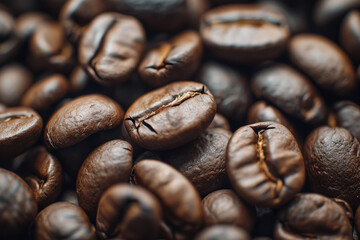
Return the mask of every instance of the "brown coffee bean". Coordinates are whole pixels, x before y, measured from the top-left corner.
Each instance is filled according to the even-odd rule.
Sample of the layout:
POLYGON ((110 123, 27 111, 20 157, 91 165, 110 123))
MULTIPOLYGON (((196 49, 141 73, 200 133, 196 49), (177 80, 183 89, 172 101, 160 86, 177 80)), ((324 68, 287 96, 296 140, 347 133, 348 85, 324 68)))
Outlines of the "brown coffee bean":
POLYGON ((31 73, 23 66, 19 64, 10 64, 6 65, 0 69, 0 102, 10 107, 20 105, 21 99, 24 94, 31 85, 33 81, 33 77, 31 73))
POLYGON ((145 34, 142 26, 137 19, 130 16, 114 13, 103 13, 92 20, 79 43, 78 58, 79 62, 94 80, 103 85, 114 85, 123 83, 129 79, 139 62, 145 46, 145 34))
POLYGON ((332 198, 332 200, 338 204, 338 205, 342 207, 346 214, 346 215, 348 218, 351 224, 352 224, 354 218, 354 214, 352 209, 351 207, 345 200, 337 198, 332 198))
POLYGON ((195 240, 235 240, 233 239, 242 240, 249 240, 251 239, 248 233, 242 229, 231 225, 214 225, 216 226, 212 226, 205 229, 196 236, 195 240))
POLYGON ((342 24, 341 31, 340 39, 342 47, 344 48, 351 57, 359 63, 360 61, 360 11, 356 11, 354 10, 347 15, 342 24))
POLYGON ((311 34, 301 34, 292 38, 289 45, 289 54, 292 62, 298 67, 312 78, 320 88, 337 96, 350 96, 356 88, 355 72, 351 62, 347 55, 334 43, 328 39, 319 35, 311 34))
POLYGON ((105 96, 97 94, 93 94, 91 95, 81 96, 69 102, 62 107, 51 117, 46 126, 44 133, 44 140, 47 146, 52 149, 56 149, 68 147, 80 142, 89 136, 100 131, 114 128, 119 126, 123 120, 123 110, 115 101, 105 96))
POLYGON ((285 50, 290 33, 285 18, 280 14, 276 12, 270 11, 258 5, 232 5, 222 6, 211 10, 205 13, 202 18, 200 30, 204 43, 216 56, 226 60, 248 64, 265 60, 273 59, 279 56, 285 50))
POLYGON ((0 8, 0 61, 0 65, 1 65, 10 59, 16 52, 18 48, 20 42, 16 32, 15 29, 15 21, 12 15, 2 8, 0 8))
POLYGON ((27 184, 18 176, 12 172, 0 168, 0 190, 1 194, 0 201, 0 239, 16 239, 16 236, 24 234, 23 233, 34 219, 36 215, 37 209, 37 205, 31 190, 27 184))
POLYGON ((70 91, 75 94, 80 93, 81 93, 89 86, 91 79, 91 78, 82 67, 78 66, 71 72, 69 79, 70 82, 69 83, 70 91))
POLYGON ((87 240, 95 240, 95 228, 91 224, 88 218, 82 209, 76 205, 72 203, 68 202, 58 202, 48 206, 39 213, 36 217, 33 228, 33 236, 34 240, 58 240, 65 239, 74 240, 78 239, 87 240))
POLYGON ((222 128, 226 130, 231 131, 230 125, 227 119, 222 115, 218 113, 216 113, 214 118, 212 122, 211 123, 208 128, 222 128))
POLYGON ((133 169, 134 173, 133 179, 135 183, 146 188, 156 196, 160 201, 163 207, 165 218, 171 225, 180 231, 186 233, 194 233, 199 229, 203 221, 203 209, 202 209, 200 196, 190 181, 174 168, 162 162, 155 160, 143 160, 136 164, 133 169))
POLYGON ((279 212, 274 232, 275 239, 283 240, 302 239, 337 239, 352 240, 352 229, 348 218, 344 210, 336 203, 330 199, 318 194, 310 193, 312 194, 298 194, 294 200, 279 212))
POLYGON ((213 62, 205 62, 202 66, 198 75, 197 80, 207 86, 214 96, 217 104, 218 112, 222 114, 230 120, 237 121, 241 121, 245 118, 248 108, 252 101, 252 97, 250 91, 249 86, 244 76, 243 76, 236 70, 228 66, 219 63, 213 62))
POLYGON ((216 112, 216 103, 214 98, 205 85, 194 82, 183 81, 172 83, 148 93, 137 99, 130 107, 126 113, 124 124, 130 136, 135 143, 147 149, 154 150, 163 150, 175 148, 193 140, 209 126, 216 112))
POLYGON ((206 196, 202 201, 204 212, 205 225, 208 226, 223 224, 235 225, 242 228, 247 231, 251 232, 254 226, 255 220, 255 208, 252 207, 245 203, 239 198, 236 195, 232 190, 225 189, 221 190, 215 191, 206 196))
POLYGON ((238 129, 233 135, 229 141, 227 149, 227 172, 230 180, 237 193, 246 201, 257 206, 274 208, 283 205, 294 197, 301 189, 305 181, 305 168, 302 154, 294 137, 286 127, 274 122, 262 122, 245 126, 238 129))
POLYGON ((60 163, 55 156, 46 151, 45 147, 39 147, 30 153, 30 154, 22 163, 20 168, 21 174, 23 178, 29 185, 38 204, 39 208, 43 208, 56 200, 60 193, 62 189, 62 179, 63 181, 62 167, 60 163))
POLYGON ((41 117, 33 110, 27 107, 17 107, 13 108, 8 108, 0 114, 0 157, 13 157, 18 155, 24 152, 32 146, 37 140, 42 130, 43 124, 41 117))
POLYGON ((198 33, 194 31, 185 31, 176 36, 168 42, 162 42, 156 47, 147 52, 142 60, 138 69, 138 72, 142 80, 148 85, 154 87, 159 87, 171 82, 189 79, 197 69, 200 63, 202 55, 202 42, 198 33))
POLYGON ((28 41, 38 26, 40 26, 42 23, 47 22, 51 20, 50 16, 44 13, 40 12, 29 12, 23 14, 16 18, 16 31, 19 37, 23 43, 28 41))
POLYGON ((287 65, 276 64, 267 67, 255 73, 251 81, 253 92, 259 98, 265 99, 277 107, 284 112, 306 123, 315 124, 319 124, 325 121, 326 117, 326 106, 323 99, 320 96, 313 84, 303 75, 287 65))
POLYGON ((37 82, 28 89, 24 95, 21 102, 23 106, 27 106, 32 108, 38 111, 43 111, 48 109, 55 103, 59 101, 67 95, 69 86, 67 79, 63 75, 59 74, 54 74, 44 78, 37 82))
POLYGON ((127 184, 116 184, 110 188, 103 194, 99 203, 98 211, 96 219, 96 227, 100 239, 127 239, 131 240, 152 239, 156 239, 159 230, 162 214, 161 206, 156 197, 145 189, 139 186, 135 186, 127 184))
POLYGON ((359 140, 352 135, 348 130, 341 128, 320 127, 314 130, 307 138, 303 150, 308 176, 311 184, 314 191, 329 197, 334 197, 342 199, 346 201, 354 208, 359 205, 360 197, 358 193, 360 190, 360 174, 358 170, 360 167, 360 145, 359 140))
POLYGON ((102 195, 108 188, 117 183, 122 182, 130 182, 130 175, 132 167, 132 147, 128 142, 120 140, 114 140, 105 143, 94 150, 86 159, 79 170, 76 182, 76 187, 77 197, 80 205, 90 218, 95 219, 98 203, 102 195))
POLYGON ((360 140, 360 106, 352 102, 348 101, 341 101, 337 103, 336 103, 334 107, 334 112, 338 127, 339 126, 345 128, 348 130, 356 137, 360 140))

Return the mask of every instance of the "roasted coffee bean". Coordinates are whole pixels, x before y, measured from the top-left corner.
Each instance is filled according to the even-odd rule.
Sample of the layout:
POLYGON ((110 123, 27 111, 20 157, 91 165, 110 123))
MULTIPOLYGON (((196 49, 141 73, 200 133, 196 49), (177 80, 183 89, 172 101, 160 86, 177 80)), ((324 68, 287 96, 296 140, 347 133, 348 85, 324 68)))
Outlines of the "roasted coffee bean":
POLYGON ((202 201, 204 212, 205 225, 208 226, 223 224, 235 225, 242 228, 248 232, 252 231, 255 221, 255 210, 256 209, 245 203, 239 198, 236 195, 232 190, 225 189, 221 190, 215 191, 206 196, 202 201))
POLYGON ((205 229, 201 232, 195 237, 195 240, 235 240, 233 239, 242 240, 251 240, 250 236, 247 232, 240 228, 230 225, 214 225, 216 226, 212 226, 205 229))
POLYGON ((19 64, 12 64, 6 65, 0 69, 0 102, 10 107, 20 105, 21 99, 25 92, 31 85, 33 81, 33 77, 31 73, 23 66, 19 64))
POLYGON ((328 39, 316 34, 301 34, 292 38, 289 45, 289 54, 293 63, 312 78, 320 88, 337 96, 351 96, 356 88, 356 83, 354 69, 350 60, 346 54, 334 43, 328 39))
POLYGON ((204 43, 209 49, 213 53, 220 58, 231 61, 247 64, 276 58, 285 50, 290 33, 288 26, 284 17, 280 14, 266 9, 258 5, 239 5, 229 5, 216 8, 207 12, 203 15, 200 30, 204 43))
POLYGON ((325 121, 326 117, 326 106, 313 84, 303 75, 287 65, 275 64, 264 68, 257 72, 256 72, 251 81, 253 92, 259 98, 265 99, 277 107, 284 112, 306 123, 315 124, 319 124, 325 121))
POLYGON ((29 12, 21 15, 16 19, 16 30, 17 34, 21 40, 23 42, 24 42, 28 41, 38 26, 39 26, 43 23, 51 20, 50 16, 44 13, 40 12, 29 12))
POLYGON ((124 113, 121 107, 113 100, 105 96, 98 94, 90 94, 92 95, 81 96, 69 102, 59 109, 50 119, 46 126, 44 134, 44 140, 48 148, 55 149, 69 147, 84 140, 84 139, 93 134, 100 131, 114 128, 119 126, 123 120, 123 115, 124 113))
POLYGON ((82 67, 78 66, 72 72, 69 78, 70 91, 75 94, 83 92, 89 85, 91 80, 90 76, 88 75, 82 67))
POLYGON ((74 65, 74 50, 71 44, 67 40, 62 28, 62 26, 58 23, 49 21, 51 22, 45 22, 36 28, 30 40, 30 44, 31 60, 33 67, 40 70, 67 71, 74 65))
POLYGON ((354 10, 347 15, 342 24, 341 31, 340 39, 342 47, 343 47, 352 58, 358 62, 360 62, 360 11, 356 11, 354 10))
POLYGON ((61 10, 59 19, 64 29, 66 35, 69 40, 74 43, 77 43, 80 39, 86 27, 91 21, 94 18, 98 15, 106 11, 107 10, 106 1, 98 0, 70 0, 65 3, 61 10))
POLYGON ((91 224, 88 218, 82 209, 76 205, 72 203, 68 202, 58 202, 48 206, 39 213, 36 217, 33 228, 33 236, 34 240, 58 240, 65 239, 74 240, 78 239, 87 240, 95 240, 95 228, 91 224))
POLYGON ((148 30, 158 32, 166 32, 173 31, 178 29, 185 23, 187 15, 186 0, 168 0, 164 1, 154 0, 147 0, 146 3, 142 0, 108 0, 110 5, 109 9, 111 9, 114 11, 134 16, 138 19, 145 25, 148 30))
POLYGON ((37 111, 43 111, 48 109, 55 103, 65 97, 68 91, 69 87, 68 82, 64 75, 58 74, 54 74, 44 78, 37 82, 28 89, 24 95, 21 102, 23 106, 27 106, 32 108, 37 111))
POLYGON ((62 171, 62 167, 60 163, 55 156, 46 151, 45 147, 39 147, 30 153, 30 154, 22 163, 20 169, 21 175, 30 187, 33 193, 34 197, 38 204, 39 208, 42 208, 48 205, 57 199, 62 189, 62 182, 63 178, 62 171))
POLYGON ((18 176, 12 172, 0 168, 0 190, 1 194, 0 201, 0 239, 16 239, 16 236, 24 234, 23 233, 34 219, 36 215, 37 209, 37 205, 31 190, 27 184, 18 176))
POLYGON ((110 187, 115 184, 121 182, 130 182, 130 175, 132 167, 132 147, 128 142, 120 140, 114 140, 105 143, 94 150, 86 159, 79 170, 76 183, 76 187, 77 197, 80 205, 90 218, 95 218, 98 204, 102 194, 110 187))
POLYGON ((260 207, 278 207, 283 205, 294 197, 296 193, 300 192, 305 181, 305 168, 302 154, 294 137, 288 129, 282 125, 274 122, 262 122, 245 126, 238 129, 233 135, 229 141, 227 148, 227 172, 230 180, 237 193, 245 200, 250 203, 260 207))
POLYGON ((354 215, 353 211, 351 207, 345 200, 337 198, 332 198, 333 201, 337 203, 337 204, 343 208, 351 224, 352 224, 354 216, 354 215))
POLYGON ((103 194, 99 203, 98 211, 96 219, 96 227, 100 239, 127 239, 131 240, 152 239, 156 239, 159 229, 162 216, 162 211, 161 206, 156 197, 142 187, 125 184, 116 184, 110 188, 103 194))
POLYGON ((4 63, 12 57, 15 53, 18 47, 20 42, 15 30, 15 21, 11 15, 5 10, 1 8, 0 9, 0 61, 0 65, 4 63))
POLYGON ((222 114, 230 120, 237 121, 241 121, 246 117, 246 113, 252 101, 252 99, 246 79, 238 72, 234 69, 225 65, 219 63, 213 62, 208 62, 203 64, 200 70, 197 80, 207 86, 214 96, 217 104, 218 112, 222 114))
POLYGON ((360 140, 360 106, 352 102, 348 101, 343 101, 336 103, 334 107, 334 112, 338 126, 345 128, 348 130, 356 137, 360 140))
POLYGON ((136 184, 140 185, 146 188, 158 198, 163 207, 165 218, 169 223, 171 225, 182 232, 191 234, 197 231, 201 227, 203 220, 203 209, 202 209, 200 196, 190 181, 174 168, 162 162, 155 160, 143 160, 136 164, 133 169, 134 173, 133 180, 136 184))
POLYGON ((130 16, 114 13, 103 13, 92 20, 92 21, 84 33, 79 45, 78 56, 79 54, 79 62, 94 80, 103 85, 114 85, 122 83, 128 80, 139 62, 145 46, 145 34, 143 29, 138 20, 130 16))
POLYGON ((336 203, 330 199, 318 194, 298 194, 293 201, 284 208, 280 210, 274 231, 275 239, 283 240, 304 239, 337 239, 352 240, 352 228, 348 218, 344 210, 336 203))
POLYGON ((223 128, 223 129, 231 131, 230 125, 227 119, 222 115, 218 113, 216 113, 214 118, 212 122, 211 123, 208 128, 223 128))
POLYGON ((216 112, 216 103, 214 98, 205 85, 199 83, 183 81, 172 83, 144 95, 137 99, 130 107, 126 113, 124 124, 130 136, 135 143, 147 149, 154 150, 163 150, 175 148, 193 140, 203 132, 210 124, 216 112))
POLYGON ((197 69, 200 63, 202 55, 202 42, 198 33, 194 31, 186 31, 179 34, 169 41, 167 42, 162 42, 157 46, 146 53, 138 68, 138 72, 142 80, 148 85, 154 87, 159 87, 171 82, 182 80, 189 79, 197 69))
POLYGON ((13 108, 8 108, 0 114, 0 157, 14 157, 24 152, 32 146, 37 140, 42 130, 43 124, 41 117, 32 109, 27 107, 15 107, 13 108))
POLYGON ((341 128, 320 127, 314 130, 307 138, 303 150, 307 171, 313 190, 326 196, 339 198, 345 200, 354 208, 358 206, 360 201, 360 195, 356 193, 360 192, 360 174, 358 170, 360 167, 360 145, 359 140, 352 135, 348 130, 341 128))

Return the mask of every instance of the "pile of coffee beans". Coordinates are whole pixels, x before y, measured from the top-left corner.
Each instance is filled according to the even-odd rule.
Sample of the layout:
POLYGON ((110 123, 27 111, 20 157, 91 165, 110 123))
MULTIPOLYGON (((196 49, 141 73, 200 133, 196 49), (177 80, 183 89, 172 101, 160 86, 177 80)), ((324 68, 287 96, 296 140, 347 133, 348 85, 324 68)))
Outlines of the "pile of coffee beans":
POLYGON ((237 240, 308 239, 359 240, 360 234, 360 0, 0 0, 0 240, 237 240))

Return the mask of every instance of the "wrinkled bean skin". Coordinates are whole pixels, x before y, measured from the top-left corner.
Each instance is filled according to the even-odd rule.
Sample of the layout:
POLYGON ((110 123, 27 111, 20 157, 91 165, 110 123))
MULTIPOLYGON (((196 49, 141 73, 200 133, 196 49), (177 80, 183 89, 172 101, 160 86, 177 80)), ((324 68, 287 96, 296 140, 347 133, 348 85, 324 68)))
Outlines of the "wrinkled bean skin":
POLYGON ((251 83, 254 94, 258 97, 266 100, 273 104, 284 112, 306 123, 317 124, 324 122, 326 115, 326 106, 323 100, 310 81, 303 75, 287 65, 276 64, 265 68, 257 72, 252 78, 251 83))
POLYGON ((214 97, 204 84, 193 82, 183 81, 169 84, 148 93, 142 96, 135 101, 126 112, 124 124, 132 140, 137 144, 149 150, 164 150, 178 147, 194 139, 209 126, 216 112, 216 103, 214 97))
POLYGON ((235 225, 242 228, 248 232, 252 231, 255 221, 255 209, 249 205, 245 203, 231 190, 225 189, 215 191, 209 194, 202 200, 202 204, 204 209, 204 213, 205 225, 208 226, 223 224, 235 225))
POLYGON ((227 148, 227 172, 231 183, 238 194, 245 200, 250 203, 260 207, 278 207, 283 205, 294 197, 301 190, 305 180, 305 168, 302 154, 294 137, 286 127, 274 122, 262 122, 245 126, 238 129, 233 135, 229 141, 227 148))
POLYGON ((96 226, 100 239, 127 239, 131 240, 152 239, 156 239, 160 225, 162 214, 161 206, 156 197, 142 187, 126 184, 116 184, 107 190, 103 195, 99 203, 98 212, 96 220, 96 226))
POLYGON ((360 140, 360 106, 352 102, 348 101, 343 101, 336 103, 334 107, 334 113, 337 121, 337 125, 341 127, 343 127, 350 131, 352 134, 360 140))
POLYGON ((278 215, 274 233, 275 238, 280 240, 323 239, 337 239, 352 240, 352 228, 348 218, 344 210, 336 203, 330 199, 318 194, 310 193, 312 194, 298 194, 293 201, 279 212, 278 215))
POLYGON ((247 64, 275 58, 279 56, 285 49, 290 33, 288 26, 284 17, 279 13, 270 11, 257 5, 242 5, 230 5, 218 7, 207 12, 203 15, 201 23, 200 30, 204 43, 214 55, 225 60, 247 64), (247 34, 251 31, 251 35, 247 34))
POLYGON ((0 69, 0 102, 4 104, 9 107, 17 106, 20 105, 21 99, 24 94, 31 85, 33 81, 33 77, 31 73, 23 66, 19 64, 10 64, 6 65, 0 69))
POLYGON ((73 43, 77 43, 80 39, 82 35, 86 28, 87 24, 89 24, 93 18, 107 10, 106 1, 98 0, 70 0, 65 3, 61 10, 59 19, 62 25, 66 35, 69 40, 73 43))
POLYGON ((209 193, 213 191, 224 187, 227 184, 225 155, 227 144, 231 136, 231 132, 223 129, 208 129, 193 141, 179 148, 171 150, 157 152, 161 160, 169 164, 175 168, 191 181, 201 196, 205 196, 209 193))
POLYGON ((359 140, 352 135, 348 130, 338 127, 334 128, 326 127, 321 127, 314 130, 307 138, 303 150, 307 171, 313 190, 326 196, 339 198, 345 200, 354 208, 355 208, 359 205, 360 197, 358 193, 360 190, 360 175, 359 171, 360 165, 360 145, 359 140))
POLYGON ((234 69, 222 64, 214 62, 207 62, 202 65, 197 80, 207 86, 214 96, 217 104, 218 112, 222 114, 230 120, 236 121, 240 121, 244 119, 247 111, 252 101, 251 93, 250 93, 248 84, 244 76, 234 69))
POLYGON ((29 157, 27 157, 21 166, 21 175, 30 187, 33 193, 34 197, 37 202, 40 209, 43 208, 56 200, 60 193, 62 189, 62 184, 63 178, 62 171, 62 167, 60 163, 57 158, 46 151, 45 147, 39 147, 32 152, 29 157))
POLYGON ((0 29, 0 65, 1 65, 11 58, 14 55, 17 50, 19 43, 19 39, 15 31, 15 21, 12 15, 5 10, 1 8, 0 9, 0 24, 1 22, 0 29))
POLYGON ((203 220, 203 211, 199 194, 191 183, 191 182, 175 169, 167 164, 156 160, 146 160, 148 159, 136 163, 133 169, 134 174, 133 179, 134 183, 144 187, 154 194, 160 201, 163 207, 165 219, 176 229, 187 234, 191 234, 197 231, 201 227, 203 220))
POLYGON ((37 210, 37 205, 31 190, 27 184, 18 176, 12 172, 4 169, 0 168, 0 213, 1 211, 0 219, 0 239, 15 239, 17 235, 21 235, 35 218, 37 210))
POLYGON ((34 84, 27 90, 22 99, 22 105, 30 107, 37 111, 43 111, 48 109, 51 105, 65 97, 68 91, 69 87, 68 82, 64 75, 59 74, 55 74, 47 77, 39 81, 34 84))
POLYGON ((214 225, 216 226, 212 226, 205 229, 196 236, 195 240, 235 240, 233 239, 242 240, 249 240, 251 239, 248 233, 242 229, 231 225, 214 225))
POLYGON ((78 52, 78 58, 79 62, 91 77, 100 84, 107 85, 115 85, 126 82, 135 70, 137 65, 144 50, 146 38, 143 27, 138 20, 130 16, 114 13, 103 13, 92 20, 80 41, 78 52))
POLYGON ((79 170, 76 183, 76 190, 79 204, 88 215, 91 218, 95 219, 98 203, 103 193, 111 186, 120 182, 129 182, 132 165, 132 147, 128 142, 120 140, 114 140, 105 143, 94 150, 86 159, 79 170))
POLYGON ((321 89, 337 96, 350 96, 356 88, 356 82, 354 68, 348 56, 333 42, 319 35, 311 34, 301 34, 292 38, 289 44, 289 53, 291 61, 304 72, 309 75, 312 79, 321 89))
POLYGON ((13 108, 8 108, 0 114, 0 157, 13 157, 18 155, 24 152, 34 144, 37 140, 41 133, 43 125, 43 122, 41 118, 33 109, 26 107, 15 107, 13 108))
POLYGON ((351 57, 359 63, 360 61, 360 11, 356 11, 354 10, 347 15, 342 24, 340 39, 340 41, 342 46, 347 52, 351 57))
POLYGON ((34 240, 59 240, 64 239, 75 240, 79 239, 86 240, 95 240, 95 229, 91 224, 88 218, 82 209, 76 205, 72 203, 68 202, 58 202, 48 206, 39 213, 36 217, 33 228, 33 236, 34 240))
POLYGON ((148 85, 152 87, 159 87, 171 82, 187 79, 195 72, 200 64, 202 53, 202 42, 198 33, 194 31, 185 31, 176 36, 168 42, 162 42, 156 47, 147 52, 142 60, 138 69, 138 72, 142 80, 148 85))
POLYGON ((51 117, 46 126, 44 133, 44 140, 48 148, 53 149, 57 149, 69 147, 80 142, 89 136, 99 131, 110 129, 120 126, 123 119, 123 110, 115 101, 105 96, 98 94, 90 94, 92 95, 81 96, 69 102, 62 107, 51 117))

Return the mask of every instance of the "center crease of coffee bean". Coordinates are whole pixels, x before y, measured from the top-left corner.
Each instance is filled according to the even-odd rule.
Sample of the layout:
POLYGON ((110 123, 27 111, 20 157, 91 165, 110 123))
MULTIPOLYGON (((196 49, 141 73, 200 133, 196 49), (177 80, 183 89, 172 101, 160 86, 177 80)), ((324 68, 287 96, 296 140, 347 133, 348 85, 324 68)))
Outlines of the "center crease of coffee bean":
POLYGON ((167 66, 165 65, 174 65, 171 63, 166 62, 166 58, 167 58, 171 50, 173 49, 171 45, 167 43, 165 43, 160 46, 161 57, 160 55, 156 63, 145 68, 153 68, 157 70, 161 70, 163 68, 167 66))

